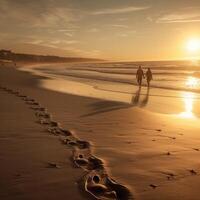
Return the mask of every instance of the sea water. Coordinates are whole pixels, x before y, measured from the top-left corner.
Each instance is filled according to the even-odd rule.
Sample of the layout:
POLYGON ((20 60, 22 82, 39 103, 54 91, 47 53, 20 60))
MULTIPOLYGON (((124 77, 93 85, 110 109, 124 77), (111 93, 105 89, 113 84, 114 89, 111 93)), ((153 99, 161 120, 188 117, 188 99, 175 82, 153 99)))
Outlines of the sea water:
POLYGON ((129 104, 135 106, 149 109, 149 110, 162 113, 179 114, 181 116, 190 118, 195 116, 199 116, 200 112, 199 108, 200 106, 200 62, 196 61, 161 61, 157 62, 112 62, 90 63, 75 63, 53 64, 43 66, 35 67, 32 70, 46 76, 52 79, 46 79, 42 81, 42 86, 48 89, 64 92, 77 95, 90 97, 107 100, 117 101, 129 104), (152 70, 153 75, 153 79, 151 82, 150 88, 147 88, 146 79, 143 79, 142 87, 138 87, 136 79, 136 72, 139 66, 141 66, 145 74, 148 67, 152 70))

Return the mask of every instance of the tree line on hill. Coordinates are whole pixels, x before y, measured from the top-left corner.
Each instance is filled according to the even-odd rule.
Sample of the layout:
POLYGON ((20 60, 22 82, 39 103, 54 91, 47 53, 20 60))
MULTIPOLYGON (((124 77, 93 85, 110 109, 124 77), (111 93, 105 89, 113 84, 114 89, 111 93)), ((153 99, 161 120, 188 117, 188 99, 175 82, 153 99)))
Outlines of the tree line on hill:
POLYGON ((13 63, 20 62, 30 62, 39 63, 56 62, 82 62, 97 61, 101 61, 98 59, 89 58, 75 57, 63 57, 47 55, 37 55, 29 54, 19 53, 15 53, 9 50, 5 50, 4 49, 0 50, 0 60, 5 60, 15 62, 13 63))

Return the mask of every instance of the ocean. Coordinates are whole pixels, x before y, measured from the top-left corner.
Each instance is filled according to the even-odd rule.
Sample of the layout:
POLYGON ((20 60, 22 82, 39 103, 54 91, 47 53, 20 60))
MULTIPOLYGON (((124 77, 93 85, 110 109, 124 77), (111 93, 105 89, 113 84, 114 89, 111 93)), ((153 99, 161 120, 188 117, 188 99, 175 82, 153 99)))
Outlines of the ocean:
MULTIPOLYGON (((82 81, 93 82, 97 81, 115 83, 129 84, 133 85, 137 85, 136 79, 135 77, 136 71, 139 65, 143 67, 144 73, 149 66, 151 68, 153 75, 153 80, 150 87, 157 88, 176 90, 182 90, 187 91, 200 92, 200 62, 190 61, 160 61, 158 62, 120 62, 100 63, 96 63, 62 64, 56 65, 52 67, 52 65, 38 68, 36 68, 44 73, 56 75, 60 78, 65 79, 68 77, 78 78, 78 80, 83 79, 82 81)), ((146 86, 146 80, 143 80, 143 86, 146 86)))
POLYGON ((200 63, 196 61, 161 61, 157 62, 112 62, 90 63, 75 63, 53 64, 47 64, 33 67, 33 68, 27 70, 50 78, 41 80, 42 87, 59 92, 69 93, 70 94, 100 99, 125 103, 135 107, 145 108, 148 110, 159 113, 178 115, 190 118, 200 116, 199 103, 200 105, 200 63), (146 80, 144 78, 141 89, 137 84, 136 77, 136 73, 138 66, 142 66, 145 73, 147 68, 151 68, 153 75, 150 88, 147 88, 146 80))

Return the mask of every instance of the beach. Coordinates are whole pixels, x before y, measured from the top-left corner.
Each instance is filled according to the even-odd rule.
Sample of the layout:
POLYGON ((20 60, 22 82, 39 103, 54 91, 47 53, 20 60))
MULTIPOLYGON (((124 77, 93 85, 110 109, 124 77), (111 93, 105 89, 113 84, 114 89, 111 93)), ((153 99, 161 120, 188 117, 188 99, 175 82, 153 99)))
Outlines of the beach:
MULTIPOLYGON (((23 100, 23 97, 18 97, 12 93, 17 92, 32 99, 47 110, 54 122, 58 122, 63 129, 68 130, 77 138, 91 143, 92 154, 101 160, 108 176, 116 183, 118 189, 120 185, 123 190, 121 199, 127 199, 127 192, 131 193, 130 198, 146 200, 199 200, 200 166, 199 156, 200 152, 199 117, 199 95, 186 91, 181 91, 181 87, 177 90, 173 88, 158 88, 157 85, 149 91, 145 85, 139 90, 137 86, 127 85, 122 85, 118 83, 109 85, 109 81, 104 75, 104 84, 98 80, 94 83, 89 77, 75 76, 71 72, 65 80, 60 79, 50 72, 48 76, 43 73, 33 74, 29 72, 19 70, 11 66, 0 66, 0 85, 6 89, 0 89, 1 101, 1 112, 0 143, 1 177, 0 184, 1 188, 0 197, 4 199, 53 199, 62 198, 78 200, 94 198, 94 195, 87 192, 80 186, 79 181, 87 171, 85 167, 74 167, 73 150, 69 145, 63 145, 60 135, 56 135, 48 132, 46 127, 38 123, 38 119, 35 115, 36 111, 30 108, 32 105, 23 100), (77 81, 77 77, 86 82, 77 81)), ((110 193, 105 198, 116 199, 115 193, 110 193)))

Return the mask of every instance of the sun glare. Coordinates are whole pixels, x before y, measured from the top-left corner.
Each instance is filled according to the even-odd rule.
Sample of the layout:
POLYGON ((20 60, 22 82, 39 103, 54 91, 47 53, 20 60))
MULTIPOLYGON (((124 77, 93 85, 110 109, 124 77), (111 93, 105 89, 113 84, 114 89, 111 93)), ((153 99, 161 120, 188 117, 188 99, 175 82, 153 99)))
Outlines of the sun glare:
POLYGON ((187 43, 186 47, 189 52, 198 52, 196 51, 200 50, 200 39, 194 38, 192 39, 190 39, 187 43))
POLYGON ((195 118, 195 115, 193 113, 193 108, 194 98, 194 94, 190 93, 185 93, 187 92, 183 93, 183 98, 185 106, 185 111, 179 114, 180 117, 185 118, 195 118))
POLYGON ((186 86, 190 87, 191 88, 196 88, 198 86, 199 82, 197 78, 193 77, 188 77, 188 79, 186 81, 186 86))

